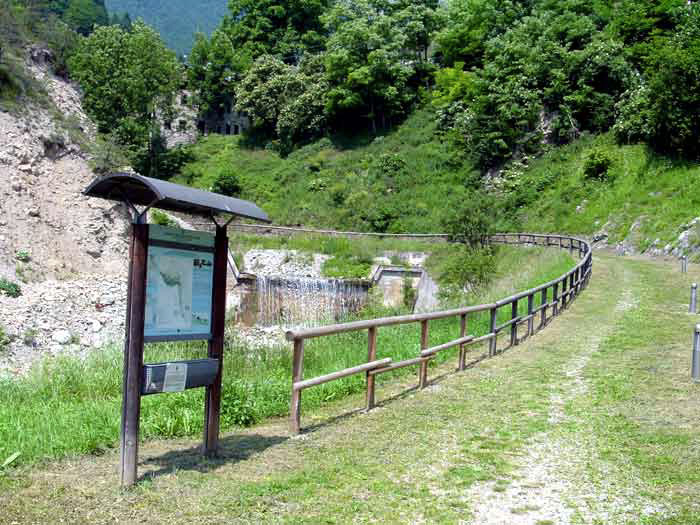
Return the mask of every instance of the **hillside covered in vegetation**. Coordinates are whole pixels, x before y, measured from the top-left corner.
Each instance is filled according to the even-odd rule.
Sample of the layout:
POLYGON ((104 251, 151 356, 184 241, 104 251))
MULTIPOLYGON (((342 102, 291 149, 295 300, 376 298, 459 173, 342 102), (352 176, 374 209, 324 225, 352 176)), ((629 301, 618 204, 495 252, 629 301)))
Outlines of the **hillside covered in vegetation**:
MULTIPOLYGON (((157 32, 143 23, 93 26, 88 37, 68 27, 47 37, 65 70, 84 90, 83 104, 101 133, 93 148, 95 170, 102 173, 130 164, 136 171, 255 200, 269 211, 276 222, 383 232, 454 230, 477 232, 486 229, 560 229, 632 242, 639 249, 667 247, 697 214, 697 201, 688 189, 698 172, 700 117, 700 5, 682 0, 565 0, 485 0, 419 1, 347 0, 279 1, 230 0, 227 12, 209 38, 199 34, 186 65, 180 64, 157 32), (201 115, 216 115, 230 109, 249 115, 251 126, 243 137, 206 136, 191 146, 167 149, 161 126, 173 116, 173 102, 183 87, 192 93, 189 101, 201 115)), ((28 10, 8 0, 3 8, 16 18, 28 10)), ((12 95, 11 77, 2 89, 12 95)))

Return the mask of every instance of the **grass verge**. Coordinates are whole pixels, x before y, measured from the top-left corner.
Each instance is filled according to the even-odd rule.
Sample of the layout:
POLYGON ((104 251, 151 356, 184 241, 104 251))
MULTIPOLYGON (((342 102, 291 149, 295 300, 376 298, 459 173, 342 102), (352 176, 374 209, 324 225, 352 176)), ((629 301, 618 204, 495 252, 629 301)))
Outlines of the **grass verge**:
MULTIPOLYGON (((0 382, 0 462, 16 452, 20 453, 13 466, 79 454, 99 454, 114 446, 118 439, 121 380, 121 351, 116 347, 91 354, 87 359, 62 358, 47 360, 37 367, 25 379, 0 382)), ((291 382, 291 353, 289 347, 265 348, 252 351, 240 344, 234 336, 226 341, 222 417, 222 429, 251 425, 266 418, 287 414, 291 382)), ((493 300, 551 279, 571 267, 573 261, 568 254, 552 250, 504 248, 496 270, 496 279, 492 287, 467 298, 471 304, 493 300)), ((202 429, 203 391, 193 390, 178 394, 145 397, 142 404, 141 434, 144 439, 197 435, 202 429)), ((313 377, 358 364, 366 360, 366 333, 351 333, 310 341, 306 349, 304 366, 306 377, 313 377)), ((378 358, 391 357, 396 361, 417 356, 420 337, 419 326, 406 325, 379 330, 378 358)), ((304 393, 304 409, 313 408, 363 390, 364 377, 354 376, 312 389, 304 393)), ((206 351, 203 343, 149 345, 145 352, 145 363, 203 357, 206 351)), ((453 340, 459 333, 458 319, 431 323, 431 344, 453 340)), ((470 320, 470 332, 479 335, 487 332, 487 318, 480 316, 470 320)), ((371 317, 391 312, 368 310, 364 315, 371 317)), ((379 385, 393 380, 385 375, 379 378, 379 385)), ((403 370, 391 375, 407 375, 413 371, 403 370)), ((436 365, 448 357, 439 355, 436 365)), ((504 320, 509 312, 502 312, 504 320)))

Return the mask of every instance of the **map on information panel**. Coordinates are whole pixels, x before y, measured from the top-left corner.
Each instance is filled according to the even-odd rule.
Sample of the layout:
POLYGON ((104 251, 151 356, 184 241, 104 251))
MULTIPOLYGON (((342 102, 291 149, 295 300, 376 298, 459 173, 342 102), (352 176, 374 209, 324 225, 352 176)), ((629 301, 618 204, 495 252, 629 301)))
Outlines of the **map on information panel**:
POLYGON ((211 331, 213 269, 213 237, 195 232, 152 226, 148 248, 147 283, 147 291, 145 315, 145 337, 151 341, 159 339, 178 339, 209 338, 211 331))

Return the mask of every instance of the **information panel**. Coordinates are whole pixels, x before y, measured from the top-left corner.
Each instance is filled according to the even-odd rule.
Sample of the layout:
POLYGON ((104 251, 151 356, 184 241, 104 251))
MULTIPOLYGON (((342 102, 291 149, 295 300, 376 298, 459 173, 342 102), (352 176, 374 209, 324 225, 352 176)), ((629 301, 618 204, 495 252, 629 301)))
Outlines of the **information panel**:
POLYGON ((214 236, 206 233, 149 225, 149 234, 145 319, 145 341, 154 341, 211 339, 211 328, 214 256, 214 236))

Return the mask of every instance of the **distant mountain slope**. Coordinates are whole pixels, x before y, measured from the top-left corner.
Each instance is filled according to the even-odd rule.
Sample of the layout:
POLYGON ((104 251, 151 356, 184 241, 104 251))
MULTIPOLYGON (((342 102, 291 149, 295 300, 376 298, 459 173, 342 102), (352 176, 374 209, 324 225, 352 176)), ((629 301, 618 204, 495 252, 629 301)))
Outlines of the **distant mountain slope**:
POLYGON ((197 31, 209 34, 217 27, 227 10, 227 0, 106 0, 105 4, 110 13, 122 13, 127 12, 133 20, 140 18, 160 32, 166 44, 180 55, 189 53, 193 42, 193 36, 197 31))

